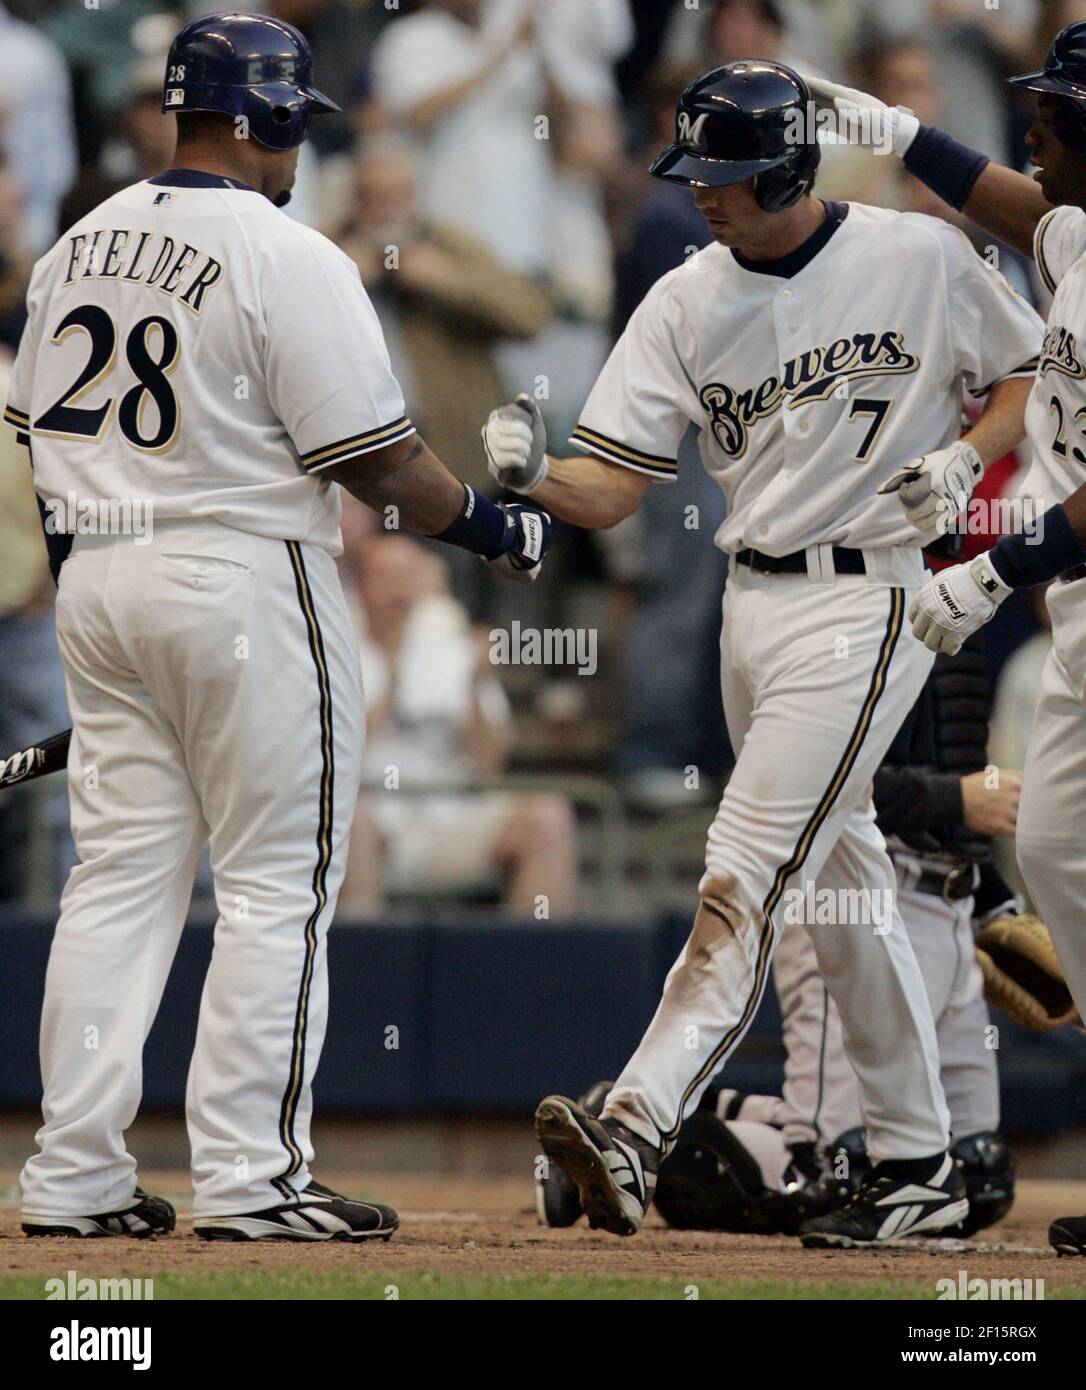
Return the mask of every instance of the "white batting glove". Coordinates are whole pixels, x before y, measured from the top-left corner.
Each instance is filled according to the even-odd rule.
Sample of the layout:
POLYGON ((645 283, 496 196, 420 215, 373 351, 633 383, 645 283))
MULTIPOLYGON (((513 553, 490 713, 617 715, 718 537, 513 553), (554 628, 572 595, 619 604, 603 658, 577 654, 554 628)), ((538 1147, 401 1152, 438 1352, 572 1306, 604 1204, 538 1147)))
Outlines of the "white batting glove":
POLYGON ((923 456, 896 471, 879 489, 880 494, 897 492, 908 519, 929 542, 947 530, 952 519, 965 510, 976 484, 983 475, 984 465, 975 447, 966 441, 960 440, 946 448, 923 456))
POLYGON ((505 405, 491 412, 481 432, 490 474, 503 486, 524 494, 532 494, 548 476, 549 464, 546 453, 547 440, 545 426, 537 405, 527 394, 520 394, 514 403, 505 405))
POLYGON ((912 601, 908 613, 914 635, 932 651, 955 654, 968 637, 991 619, 999 605, 1012 591, 997 574, 986 554, 982 554, 967 564, 954 566, 941 572, 928 581, 912 601))
POLYGON ((868 93, 819 78, 804 76, 805 81, 820 110, 834 110, 837 117, 836 130, 840 137, 851 144, 887 150, 900 158, 904 156, 918 134, 920 123, 916 116, 902 108, 890 106, 868 93))

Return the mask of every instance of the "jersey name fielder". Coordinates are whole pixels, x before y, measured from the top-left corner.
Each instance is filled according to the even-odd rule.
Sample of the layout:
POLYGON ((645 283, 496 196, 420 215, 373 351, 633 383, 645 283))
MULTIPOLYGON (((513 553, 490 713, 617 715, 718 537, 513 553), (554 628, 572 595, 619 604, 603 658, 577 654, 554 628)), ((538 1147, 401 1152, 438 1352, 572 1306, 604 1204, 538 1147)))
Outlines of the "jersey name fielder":
POLYGON ((185 919, 198 855, 209 840, 220 914, 189 1079, 187 1106, 197 1220, 255 1212, 292 1198, 309 1183, 311 1084, 325 1029, 328 988, 324 937, 336 905, 361 769, 363 718, 357 647, 333 560, 340 547, 338 493, 321 471, 413 433, 374 312, 353 265, 329 240, 289 219, 261 194, 226 177, 181 168, 125 189, 88 214, 36 265, 29 294, 29 318, 12 376, 6 418, 29 441, 35 485, 44 504, 74 497, 81 516, 105 499, 144 499, 154 515, 150 535, 96 534, 76 523, 71 553, 60 569, 56 625, 73 714, 71 817, 80 860, 64 891, 42 1021, 46 1121, 23 1175, 23 1218, 114 1210, 130 1199, 135 1166, 122 1138, 139 1101, 142 1051, 185 919), (90 1025, 102 1035, 100 1049, 88 1054, 79 1039, 90 1025), (90 791, 79 772, 93 764, 101 785, 90 791))
POLYGON ((39 497, 64 501, 74 489, 77 505, 113 499, 142 499, 159 519, 210 517, 258 535, 308 542, 338 553, 339 489, 317 485, 320 469, 412 434, 376 316, 352 263, 331 242, 279 213, 265 198, 224 178, 190 171, 176 171, 117 193, 71 230, 37 265, 28 296, 30 333, 20 349, 9 391, 6 420, 32 437, 34 475, 39 497))
MULTIPOLYGON (((603 1109, 652 1144, 667 1144, 748 1028, 764 989, 785 887, 815 880, 845 901, 892 901, 896 882, 868 793, 872 775, 929 673, 932 656, 902 626, 909 595, 925 574, 917 535, 894 496, 877 496, 877 487, 901 466, 960 437, 963 391, 983 393, 1000 380, 1032 374, 1043 334, 1040 319, 954 228, 925 216, 830 204, 826 221, 797 251, 779 261, 754 263, 715 243, 658 282, 636 312, 592 391, 572 440, 583 450, 666 483, 675 480, 677 446, 691 424, 699 429, 702 461, 726 494, 729 512, 715 539, 733 560, 724 601, 721 691, 736 764, 711 828, 693 933, 669 975, 657 1014, 603 1109), (805 571, 773 572, 770 560, 805 552, 805 571)), ((890 932, 871 921, 808 925, 821 972, 840 1010, 846 1045, 860 1081, 870 1151, 875 1161, 939 1154, 948 1142, 932 1017, 917 965, 895 906, 890 932)))

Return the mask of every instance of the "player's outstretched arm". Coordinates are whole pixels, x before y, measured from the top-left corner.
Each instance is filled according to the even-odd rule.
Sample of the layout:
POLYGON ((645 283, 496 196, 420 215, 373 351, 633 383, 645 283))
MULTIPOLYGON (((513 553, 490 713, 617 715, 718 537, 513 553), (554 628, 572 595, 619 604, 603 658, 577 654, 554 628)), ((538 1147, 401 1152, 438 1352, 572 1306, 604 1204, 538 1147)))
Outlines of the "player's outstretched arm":
POLYGON ((889 106, 868 93, 816 78, 806 79, 820 111, 832 111, 838 135, 852 143, 902 158, 907 170, 949 204, 969 216, 977 225, 1028 257, 1033 257, 1033 237, 1039 220, 1052 209, 1034 180, 1012 169, 994 163, 937 128, 922 125, 912 113, 889 106))
POLYGON ((636 511, 652 482, 647 476, 591 456, 557 459, 546 453, 546 432, 537 404, 524 394, 515 401, 492 412, 482 432, 490 472, 503 486, 529 495, 564 521, 591 529, 612 527, 636 511))
POLYGON ((1034 236, 1039 221, 1053 209, 1033 179, 1015 170, 989 162, 979 175, 961 209, 973 222, 1031 260, 1034 254, 1034 236))
POLYGON ((322 476, 341 485, 355 497, 379 513, 395 507, 398 526, 477 553, 509 578, 534 581, 550 543, 550 521, 546 513, 534 507, 515 504, 496 504, 458 480, 416 434, 389 446, 323 469, 322 476))

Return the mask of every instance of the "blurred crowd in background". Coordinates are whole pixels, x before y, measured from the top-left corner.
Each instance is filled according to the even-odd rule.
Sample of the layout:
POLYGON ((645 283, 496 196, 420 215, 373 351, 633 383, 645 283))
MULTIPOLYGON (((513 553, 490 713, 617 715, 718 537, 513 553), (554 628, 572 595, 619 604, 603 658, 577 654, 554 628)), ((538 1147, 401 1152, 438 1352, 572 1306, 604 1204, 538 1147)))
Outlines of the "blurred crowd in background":
MULTIPOLYGON (((376 306, 411 418, 440 457, 466 481, 491 491, 478 433, 489 411, 523 389, 537 396, 559 455, 611 344, 652 282, 710 239, 687 191, 646 177, 648 161, 672 136, 676 98, 690 79, 713 64, 760 56, 866 88, 1006 163, 1021 166, 1033 99, 1004 85, 1005 76, 1038 67, 1054 34, 1086 9, 1067 0, 654 0, 278 0, 261 7, 299 26, 314 48, 316 83, 344 108, 312 124, 289 214, 327 233, 352 257, 376 306)), ((345 497, 343 580, 357 619, 369 714, 368 791, 356 822, 343 907, 367 912, 400 895, 465 893, 530 915, 542 864, 553 914, 583 905, 588 807, 609 809, 592 778, 621 798, 621 811, 652 823, 714 800, 730 762, 720 705, 717 644, 726 564, 711 542, 725 503, 686 441, 677 486, 654 488, 637 516, 605 534, 560 527, 545 578, 531 590, 492 583, 474 557, 383 532, 381 520, 345 497), (589 629, 598 635, 598 669, 586 679, 571 665, 494 665, 489 634, 515 620, 540 629, 589 629)), ((174 119, 159 112, 166 50, 179 26, 214 9, 159 0, 0 0, 0 398, 21 331, 30 266, 56 237, 120 187, 172 167, 174 119)), ((24 453, 6 430, 0 453, 0 754, 69 724, 52 627, 52 590, 24 453)), ((0 897, 50 904, 71 858, 62 788, 0 798, 0 897)), ((988 644, 997 693, 992 762, 1019 767, 1047 639, 1037 595, 1001 607, 988 644)), ((818 194, 958 219, 894 160, 839 146, 824 147, 818 194)), ((1029 265, 1000 249, 1000 268, 1043 312, 1047 306, 1029 265)), ((992 486, 1013 491, 1029 460, 1012 457, 994 469, 992 486)))

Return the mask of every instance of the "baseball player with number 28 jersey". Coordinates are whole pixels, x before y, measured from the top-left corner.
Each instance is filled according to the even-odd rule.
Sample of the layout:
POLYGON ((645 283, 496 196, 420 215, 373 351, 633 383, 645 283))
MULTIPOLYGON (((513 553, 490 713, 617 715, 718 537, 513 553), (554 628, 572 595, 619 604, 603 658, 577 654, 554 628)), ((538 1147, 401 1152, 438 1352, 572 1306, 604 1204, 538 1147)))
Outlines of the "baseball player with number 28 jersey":
MULTIPOLYGON (((679 139, 652 167, 657 175, 689 183, 717 241, 656 284, 634 315, 589 396, 573 438, 584 457, 550 460, 528 399, 492 414, 485 435, 493 472, 569 521, 608 526, 635 509, 650 483, 674 481, 678 443, 690 424, 699 428, 702 461, 727 495, 728 514, 715 539, 731 558, 722 632, 722 698, 737 762, 710 830, 694 931, 668 977, 657 1013, 595 1120, 563 1097, 548 1097, 536 1112, 543 1151, 576 1181, 589 1222, 623 1235, 639 1229, 660 1155, 750 1025, 765 987, 786 891, 814 880, 846 903, 861 889, 892 899, 895 879, 869 795, 872 776, 926 679, 933 658, 909 633, 905 609, 924 577, 920 532, 879 486, 925 453, 966 474, 1019 441, 1025 393, 1041 341, 1041 321, 953 228, 931 218, 819 202, 809 195, 819 149, 787 143, 787 117, 807 99, 801 79, 777 64, 748 62, 712 71, 687 88, 679 109, 679 139), (990 396, 967 445, 958 443, 963 389, 990 396)), ((853 921, 808 926, 823 976, 840 1010, 845 1042, 861 1085, 873 1174, 855 1206, 809 1224, 802 1236, 811 1244, 861 1244, 953 1224, 964 1212, 963 1188, 947 1155, 948 1128, 931 1013, 912 948, 895 910, 892 931, 853 921)))
POLYGON ((312 1181, 311 1089, 328 1011, 325 934, 335 909, 361 773, 363 714, 358 648, 333 559, 340 549, 338 483, 408 527, 476 551, 512 578, 532 578, 546 548, 547 518, 533 509, 499 508, 452 477, 414 434, 374 313, 352 264, 332 243, 283 214, 308 116, 334 107, 309 84, 310 52, 293 26, 257 15, 225 14, 183 29, 170 53, 163 107, 178 111, 178 168, 119 192, 78 223, 37 265, 5 415, 30 449, 35 484, 54 531, 72 550, 60 567, 56 625, 74 723, 69 762, 72 827, 80 860, 66 886, 48 971, 41 1029, 44 1124, 23 1175, 23 1226, 29 1235, 162 1235, 174 1225, 170 1204, 141 1192, 123 1139, 140 1103, 142 1054, 186 917, 198 856, 208 842, 219 917, 186 1095, 198 1235, 216 1239, 388 1239, 398 1224, 390 1208, 348 1200, 312 1181), (117 531, 136 503, 142 524, 117 531), (245 119, 251 138, 239 141, 234 116, 245 119))

